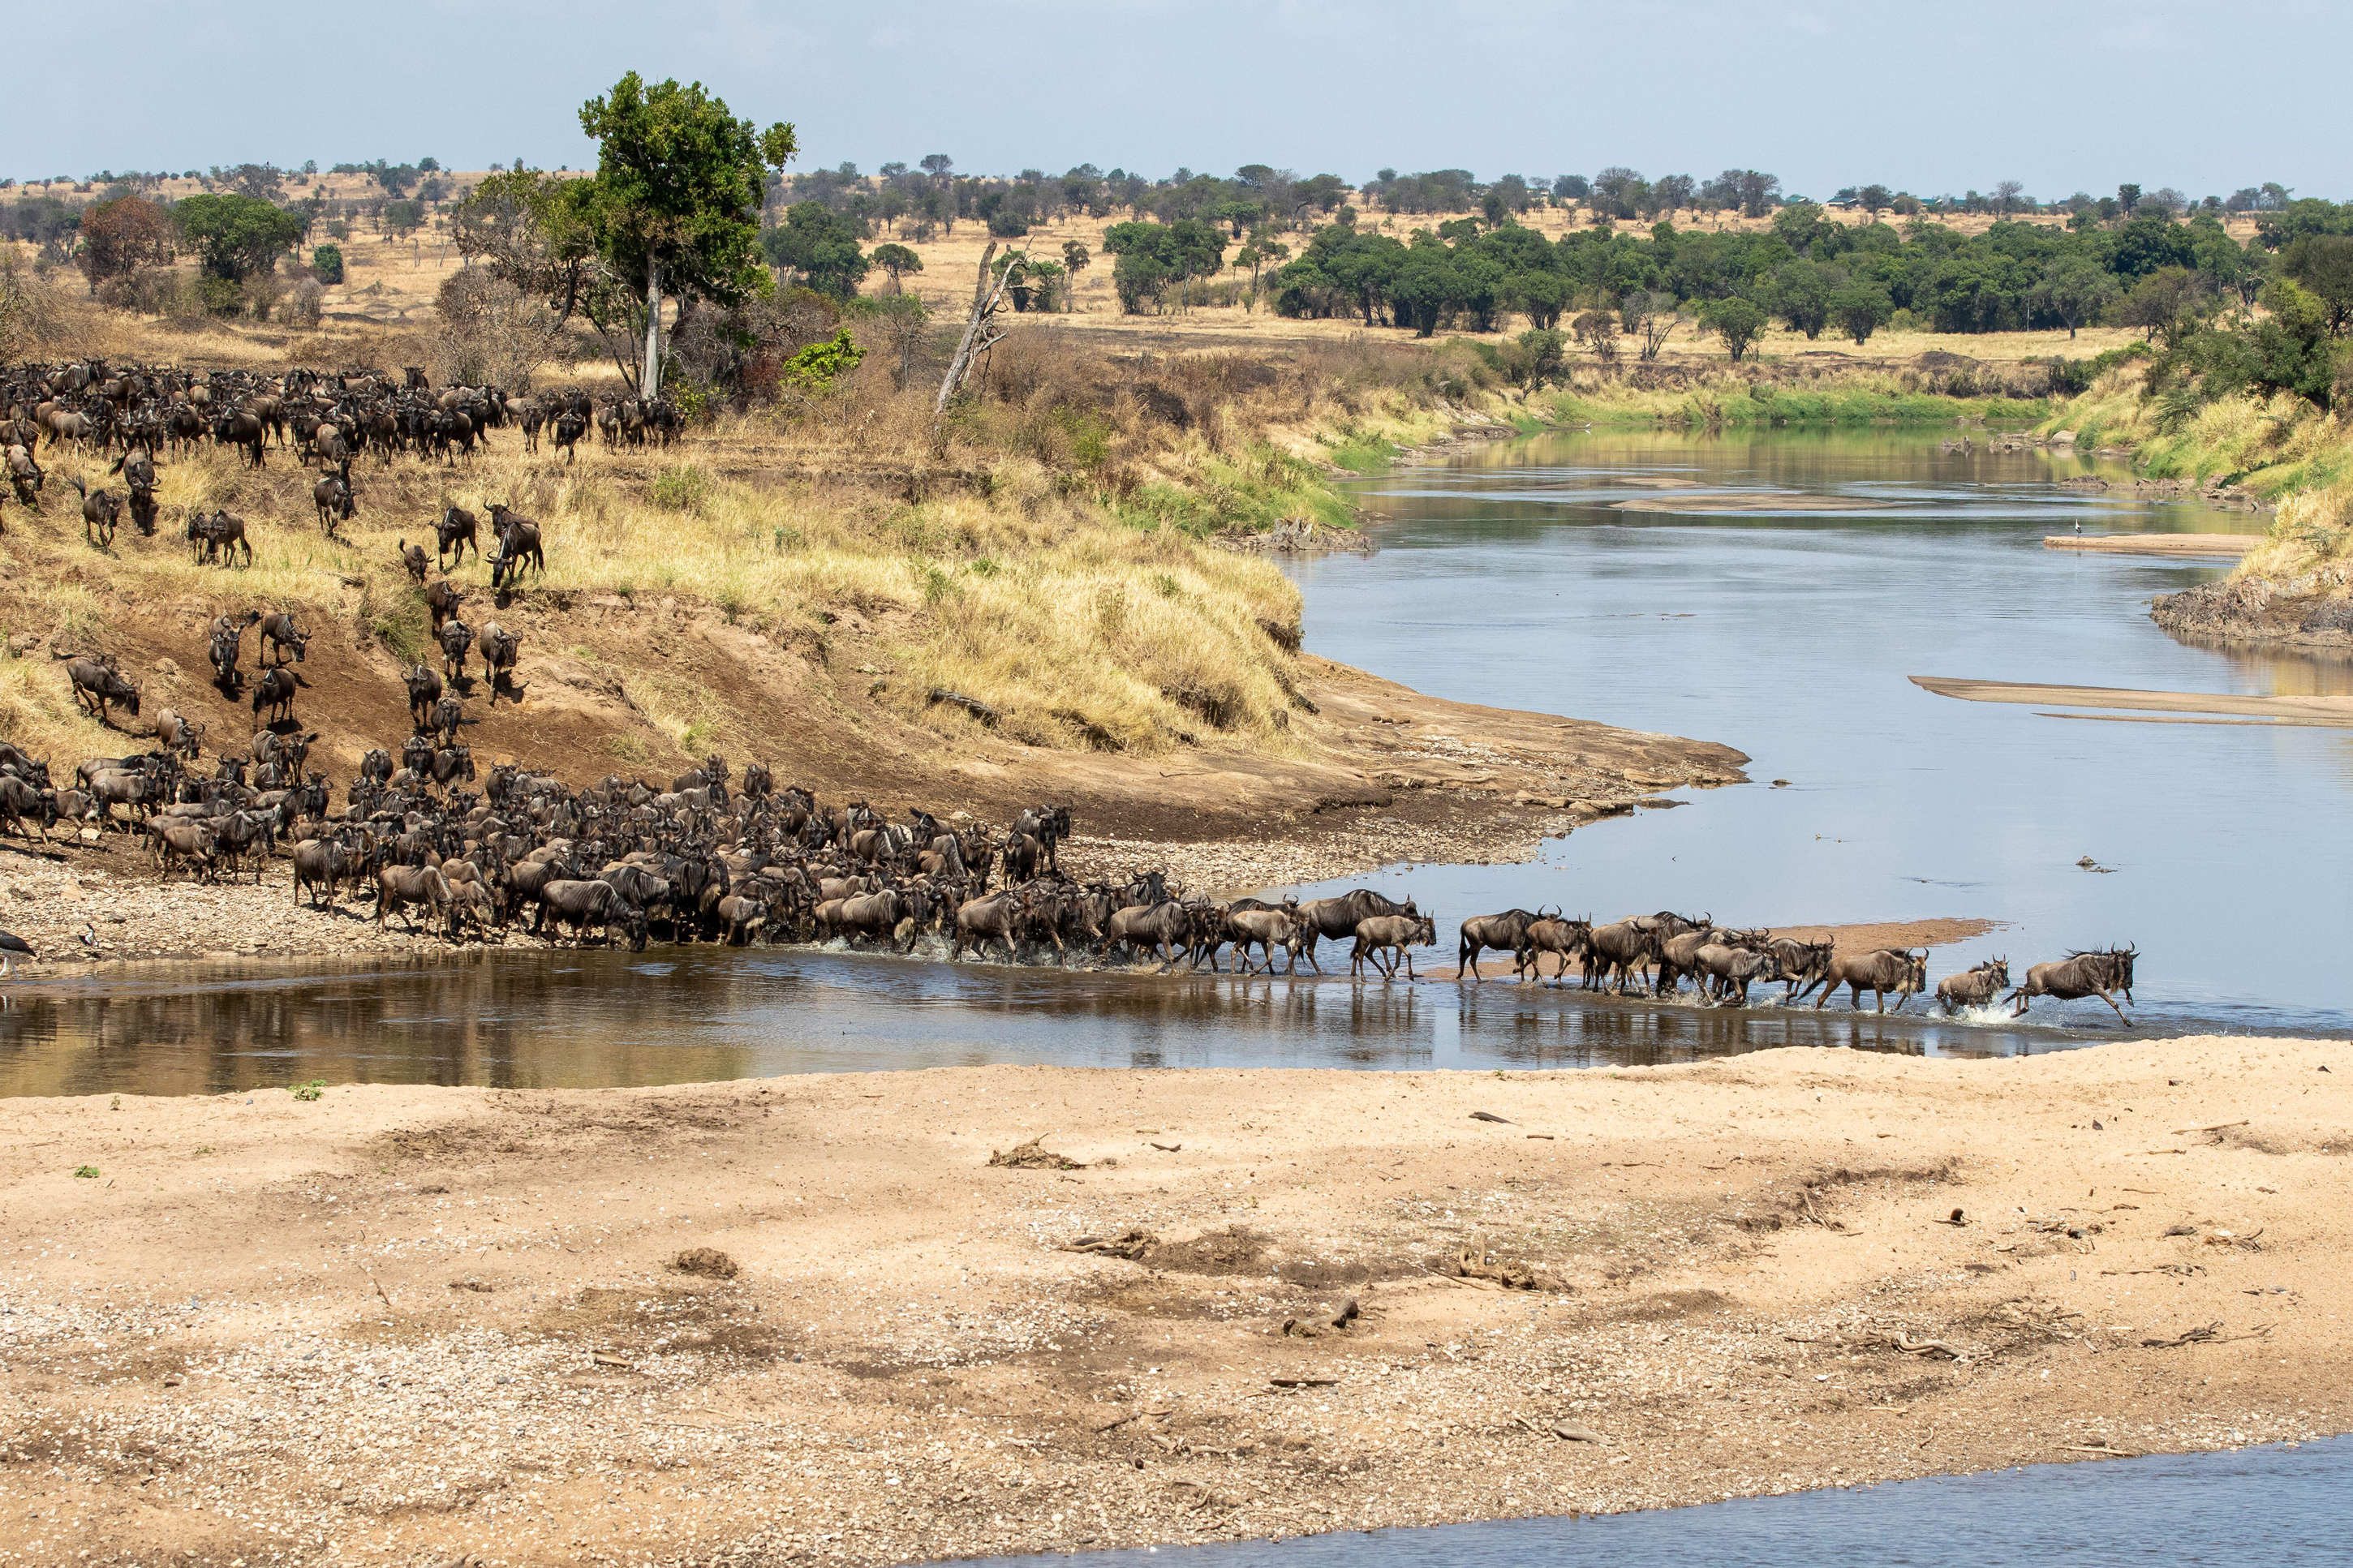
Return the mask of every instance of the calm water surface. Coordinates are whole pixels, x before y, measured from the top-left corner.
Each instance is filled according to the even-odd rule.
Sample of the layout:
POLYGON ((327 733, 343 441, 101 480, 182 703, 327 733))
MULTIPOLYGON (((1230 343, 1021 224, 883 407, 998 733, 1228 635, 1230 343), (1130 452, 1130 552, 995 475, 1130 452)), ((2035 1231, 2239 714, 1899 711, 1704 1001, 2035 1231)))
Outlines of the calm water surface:
MULTIPOLYGON (((1737 437, 1592 433, 1482 448, 1460 462, 1363 484, 1382 552, 1301 564, 1310 647, 1426 690, 1729 742, 1753 756, 1752 783, 1578 832, 1526 866, 1397 867, 1363 880, 1440 911, 1445 952, 1462 915, 1544 904, 1608 918, 1666 906, 1746 925, 1982 915, 2010 927, 1932 959, 1932 975, 1999 951, 2022 965, 2067 947, 2133 940, 2143 952, 2135 1033, 2353 1030, 2353 970, 2337 957, 2353 871, 2346 819, 2353 747, 2342 731, 2082 721, 1929 696, 1906 680, 1913 673, 2224 692, 2353 691, 2347 663, 2185 648, 2146 620, 2145 600, 2216 575, 2217 565, 2044 552, 2041 537, 2070 529, 2221 531, 2262 520, 2063 488, 2089 460, 1939 451, 1936 434, 1873 432, 1737 437), (1886 500, 1884 510, 1730 515, 1620 510, 1722 495, 1886 500)), ((2040 1005, 2026 1025, 1789 1010, 1658 1006, 1502 984, 1480 990, 1056 973, 817 952, 489 954, 412 965, 191 966, 140 978, 17 984, 0 1020, 0 1094, 216 1090, 302 1078, 588 1086, 997 1060, 1102 1066, 1535 1067, 1663 1062, 1794 1043, 1968 1055, 2048 1049, 2125 1035, 2099 1004, 2040 1005)))
POLYGON ((2138 1568, 2144 1564, 2335 1568, 2349 1558, 2341 1500, 2353 1479, 2353 1441, 2337 1439, 2286 1447, 2047 1466, 1588 1519, 1540 1519, 1172 1549, 997 1560, 1003 1563, 1075 1563, 1098 1568, 1683 1568, 1698 1562, 1718 1568, 2005 1568, 2042 1563, 2072 1568, 2138 1568))

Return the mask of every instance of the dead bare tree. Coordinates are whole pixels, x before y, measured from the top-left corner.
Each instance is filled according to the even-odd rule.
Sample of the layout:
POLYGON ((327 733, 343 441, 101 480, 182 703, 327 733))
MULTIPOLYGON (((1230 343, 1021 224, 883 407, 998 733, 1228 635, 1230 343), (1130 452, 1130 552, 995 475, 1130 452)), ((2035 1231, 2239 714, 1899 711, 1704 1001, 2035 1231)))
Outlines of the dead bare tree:
POLYGON ((1008 251, 1002 269, 992 269, 997 246, 993 240, 986 248, 980 261, 972 307, 960 342, 948 368, 935 405, 934 426, 938 428, 949 404, 971 373, 976 360, 1005 334, 992 323, 1006 304, 1008 289, 1018 282, 1027 268, 1026 251, 1008 251))

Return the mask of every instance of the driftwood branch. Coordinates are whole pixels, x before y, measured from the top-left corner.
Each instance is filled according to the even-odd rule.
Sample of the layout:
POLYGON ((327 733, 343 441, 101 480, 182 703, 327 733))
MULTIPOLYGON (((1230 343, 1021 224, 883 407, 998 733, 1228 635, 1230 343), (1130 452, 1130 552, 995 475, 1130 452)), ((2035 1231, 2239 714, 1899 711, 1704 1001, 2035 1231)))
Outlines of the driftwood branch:
POLYGON ((1003 308, 1005 293, 1017 275, 1026 267, 1026 252, 1009 251, 1006 267, 991 275, 997 247, 993 240, 985 249, 979 264, 973 302, 959 345, 944 377, 935 405, 935 422, 944 416, 948 405, 970 374, 975 361, 1005 334, 992 327, 992 321, 1003 308))

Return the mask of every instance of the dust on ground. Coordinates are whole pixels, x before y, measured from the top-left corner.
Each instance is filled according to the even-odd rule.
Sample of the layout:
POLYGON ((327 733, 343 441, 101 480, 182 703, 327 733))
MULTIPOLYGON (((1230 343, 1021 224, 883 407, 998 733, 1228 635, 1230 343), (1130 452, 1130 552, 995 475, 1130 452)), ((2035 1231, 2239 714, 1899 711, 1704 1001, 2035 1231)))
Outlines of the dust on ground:
POLYGON ((2353 1153, 2352 1050, 2344 1042, 2190 1038, 1972 1063, 1796 1049, 1698 1066, 1549 1075, 976 1068, 603 1091, 347 1087, 176 1099, 0 1101, 1 1561, 572 1563, 586 1560, 855 1563, 1254 1537, 1671 1504, 2012 1465, 2309 1438, 2348 1425, 2344 1163, 2353 1153), (1033 1142, 1078 1169, 991 1166, 990 1154, 1033 1142))

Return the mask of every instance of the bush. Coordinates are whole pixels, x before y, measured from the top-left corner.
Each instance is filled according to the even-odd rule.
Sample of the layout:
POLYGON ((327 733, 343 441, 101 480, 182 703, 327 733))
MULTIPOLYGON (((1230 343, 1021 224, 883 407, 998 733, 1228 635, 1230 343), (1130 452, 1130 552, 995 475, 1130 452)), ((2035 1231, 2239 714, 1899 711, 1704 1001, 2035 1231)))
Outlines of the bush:
POLYGON ((340 286, 344 280, 344 260, 339 246, 332 244, 323 244, 314 248, 311 263, 312 271, 320 282, 328 286, 340 286))
POLYGON ((206 275, 197 280, 194 292, 197 306, 204 313, 216 316, 233 316, 242 312, 246 304, 243 290, 235 280, 206 275))
POLYGON ((669 510, 697 511, 708 496, 711 488, 708 475, 699 467, 688 463, 666 468, 655 478, 649 496, 654 505, 669 510))
POLYGON ((291 324, 309 330, 316 330, 322 323, 324 289, 317 278, 303 279, 296 288, 286 311, 286 320, 291 324))

